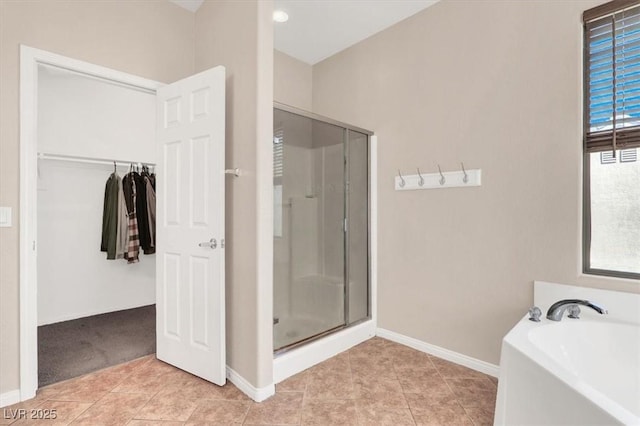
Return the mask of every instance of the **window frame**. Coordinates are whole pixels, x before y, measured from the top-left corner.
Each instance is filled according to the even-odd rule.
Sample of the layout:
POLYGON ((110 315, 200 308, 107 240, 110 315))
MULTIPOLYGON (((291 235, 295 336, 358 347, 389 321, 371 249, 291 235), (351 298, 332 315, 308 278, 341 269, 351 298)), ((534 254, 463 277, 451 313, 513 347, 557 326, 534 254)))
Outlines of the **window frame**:
POLYGON ((582 227, 583 231, 582 264, 582 271, 584 274, 626 279, 640 280, 640 274, 632 272, 619 271, 606 269, 592 268, 590 264, 591 240, 591 216, 590 171, 590 153, 583 149, 583 222, 582 227))
MULTIPOLYGON (((612 15, 640 4, 637 0, 614 0, 612 1, 588 10, 583 13, 583 26, 582 30, 583 50, 582 70, 583 80, 583 145, 582 149, 583 161, 582 233, 582 270, 584 274, 624 279, 640 280, 640 273, 595 268, 591 268, 591 177, 590 154, 595 151, 590 151, 587 146, 587 135, 590 129, 589 105, 590 97, 590 83, 587 69, 589 65, 588 22, 596 20, 608 15, 612 15)), ((626 148, 623 146, 617 147, 613 144, 612 148, 619 152, 626 148)), ((616 116, 615 107, 612 115, 616 116)), ((613 133, 617 132, 614 126, 613 133)))

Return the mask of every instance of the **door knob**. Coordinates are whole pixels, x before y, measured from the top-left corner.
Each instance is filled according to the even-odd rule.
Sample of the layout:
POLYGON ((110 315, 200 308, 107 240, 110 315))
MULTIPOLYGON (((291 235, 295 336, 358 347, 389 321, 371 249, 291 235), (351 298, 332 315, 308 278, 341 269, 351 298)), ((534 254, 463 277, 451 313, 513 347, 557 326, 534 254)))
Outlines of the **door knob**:
POLYGON ((203 242, 199 243, 199 247, 208 247, 212 249, 215 249, 217 246, 217 242, 215 238, 212 238, 211 240, 207 242, 203 242))

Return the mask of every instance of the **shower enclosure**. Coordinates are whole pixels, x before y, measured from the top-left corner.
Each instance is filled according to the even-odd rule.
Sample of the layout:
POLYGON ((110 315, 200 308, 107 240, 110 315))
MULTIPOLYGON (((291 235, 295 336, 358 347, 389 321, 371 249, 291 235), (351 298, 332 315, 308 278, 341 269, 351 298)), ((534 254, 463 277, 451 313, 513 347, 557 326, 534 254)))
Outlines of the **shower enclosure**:
POLYGON ((369 139, 371 132, 284 105, 275 104, 273 149, 274 173, 274 351, 280 352, 370 318, 369 251, 369 139))

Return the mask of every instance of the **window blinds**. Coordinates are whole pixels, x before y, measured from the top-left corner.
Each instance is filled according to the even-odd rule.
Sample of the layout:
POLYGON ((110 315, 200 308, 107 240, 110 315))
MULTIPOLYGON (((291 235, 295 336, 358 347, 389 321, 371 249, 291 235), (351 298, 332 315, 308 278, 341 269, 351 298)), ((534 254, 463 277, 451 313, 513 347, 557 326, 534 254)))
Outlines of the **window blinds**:
POLYGON ((585 22, 584 40, 585 56, 584 74, 585 88, 585 152, 595 152, 640 147, 640 1, 614 1, 602 6, 609 6, 603 11, 609 15, 595 17, 588 11, 583 15, 585 22), (611 11, 616 3, 627 7, 621 10, 611 11))
POLYGON ((283 129, 277 129, 274 131, 273 148, 273 166, 274 178, 281 178, 283 175, 283 171, 284 167, 283 163, 284 159, 284 133, 283 129))

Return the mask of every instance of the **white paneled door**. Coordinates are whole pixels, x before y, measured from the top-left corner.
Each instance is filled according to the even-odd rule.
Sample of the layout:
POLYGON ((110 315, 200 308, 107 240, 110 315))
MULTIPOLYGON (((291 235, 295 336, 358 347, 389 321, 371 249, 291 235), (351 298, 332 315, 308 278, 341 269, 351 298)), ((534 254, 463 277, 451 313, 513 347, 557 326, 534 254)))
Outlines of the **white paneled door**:
POLYGON ((226 382, 225 365, 224 229, 225 85, 225 67, 217 67, 158 89, 158 143, 157 188, 157 272, 156 276, 157 318, 157 358, 216 384, 222 385, 226 382))

